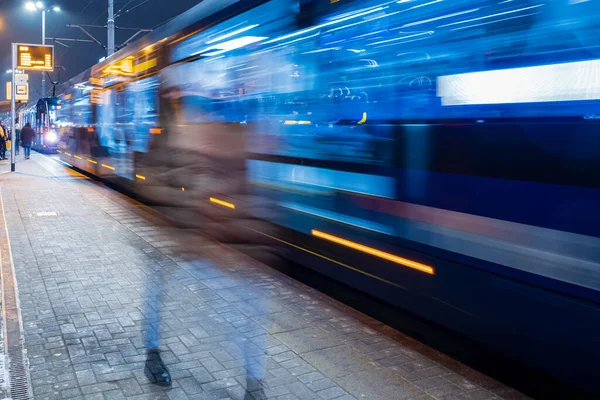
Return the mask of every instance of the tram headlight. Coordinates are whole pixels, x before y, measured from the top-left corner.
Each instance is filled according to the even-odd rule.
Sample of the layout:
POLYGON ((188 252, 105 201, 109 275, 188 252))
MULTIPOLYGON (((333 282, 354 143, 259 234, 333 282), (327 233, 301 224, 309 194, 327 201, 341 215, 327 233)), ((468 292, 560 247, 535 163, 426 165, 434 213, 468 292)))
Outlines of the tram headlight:
POLYGON ((58 140, 58 136, 56 132, 54 131, 49 131, 46 135, 46 141, 50 143, 56 143, 58 140))

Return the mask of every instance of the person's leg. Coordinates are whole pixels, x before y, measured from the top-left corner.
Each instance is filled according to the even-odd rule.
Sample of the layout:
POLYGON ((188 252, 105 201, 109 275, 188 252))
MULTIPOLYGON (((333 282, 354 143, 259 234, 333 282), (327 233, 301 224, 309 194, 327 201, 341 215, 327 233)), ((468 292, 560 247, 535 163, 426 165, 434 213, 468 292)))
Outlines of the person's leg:
POLYGON ((171 386, 171 375, 161 359, 159 349, 159 336, 160 306, 162 294, 164 277, 161 269, 153 270, 148 269, 148 283, 145 308, 145 343, 147 351, 147 358, 144 371, 146 376, 150 382, 162 386, 171 386))
MULTIPOLYGON (((250 326, 254 325, 252 329, 248 331, 249 326, 244 329, 246 333, 240 333, 244 355, 244 364, 246 372, 246 399, 257 399, 264 398, 263 383, 265 376, 265 364, 266 358, 265 349, 267 341, 268 331, 257 324, 251 323, 250 326)), ((264 315, 266 308, 266 302, 260 297, 252 301, 254 312, 258 315, 264 315)))

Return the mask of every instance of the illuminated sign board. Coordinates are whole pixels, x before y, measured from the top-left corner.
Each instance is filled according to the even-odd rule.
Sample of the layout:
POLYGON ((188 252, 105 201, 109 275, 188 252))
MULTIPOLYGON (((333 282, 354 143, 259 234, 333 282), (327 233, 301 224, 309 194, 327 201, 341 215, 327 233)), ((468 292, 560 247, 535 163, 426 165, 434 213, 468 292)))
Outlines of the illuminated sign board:
POLYGON ((37 70, 52 71, 54 68, 54 47, 52 46, 35 45, 27 44, 17 44, 17 69, 28 70, 37 70))
MULTIPOLYGON (((29 93, 28 74, 15 74, 15 88, 16 86, 15 94, 15 98, 16 102, 27 102, 29 99, 29 93)), ((7 100, 11 100, 13 91, 11 82, 6 82, 6 94, 7 100)))
POLYGON ((27 102, 29 99, 29 93, 28 74, 16 74, 15 77, 15 100, 18 102, 27 102))

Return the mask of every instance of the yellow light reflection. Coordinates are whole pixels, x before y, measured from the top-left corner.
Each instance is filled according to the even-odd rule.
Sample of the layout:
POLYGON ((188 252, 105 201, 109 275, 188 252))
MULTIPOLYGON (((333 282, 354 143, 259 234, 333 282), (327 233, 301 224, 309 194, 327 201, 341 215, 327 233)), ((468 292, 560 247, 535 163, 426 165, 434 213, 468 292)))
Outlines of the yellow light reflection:
POLYGON ((146 180, 146 177, 141 175, 136 174, 136 176, 135 174, 136 178, 140 179, 141 180, 146 180))
POLYGON ((372 255, 398 264, 433 275, 435 274, 433 267, 410 260, 388 253, 341 238, 322 232, 313 229, 311 232, 313 236, 321 238, 347 247, 372 255))
POLYGON ((87 159, 87 161, 93 164, 98 164, 98 162, 94 160, 90 159, 87 159))
POLYGON ((101 164, 102 166, 106 168, 114 171, 116 168, 113 167, 105 164, 101 164))
POLYGON ((221 200, 211 197, 210 200, 210 202, 226 207, 231 209, 235 209, 237 207, 232 203, 231 203, 221 200))
POLYGON ((358 124, 360 125, 365 123, 366 121, 367 123, 367 113, 365 112, 364 111, 362 119, 358 121, 357 125, 358 124))
POLYGON ((158 59, 155 58, 148 60, 139 64, 134 67, 134 73, 139 74, 148 70, 156 66, 157 64, 157 60, 158 59))
POLYGON ((301 120, 302 121, 291 120, 287 120, 283 123, 286 125, 310 125, 311 123, 311 121, 307 121, 301 120))

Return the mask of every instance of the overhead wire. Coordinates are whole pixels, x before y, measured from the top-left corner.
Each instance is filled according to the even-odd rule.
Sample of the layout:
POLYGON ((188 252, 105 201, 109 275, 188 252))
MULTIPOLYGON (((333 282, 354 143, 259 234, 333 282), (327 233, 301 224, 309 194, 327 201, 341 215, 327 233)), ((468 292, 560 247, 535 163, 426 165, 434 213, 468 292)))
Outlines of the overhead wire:
POLYGON ((128 5, 134 1, 135 0, 129 0, 125 5, 120 8, 114 16, 115 19, 118 18, 128 5))
MULTIPOLYGON (((77 21, 81 18, 83 14, 95 0, 90 0, 87 4, 80 12, 77 17, 77 21)), ((62 54, 61 52, 61 58, 64 58, 69 52, 73 46, 68 47, 62 54)), ((102 17, 107 10, 105 10, 97 16, 92 22, 91 24, 94 24, 98 19, 102 17)), ((76 39, 80 38, 82 34, 83 33, 79 32, 76 35, 76 39)))
MULTIPOLYGON (((145 0, 140 3, 124 11, 120 11, 115 15, 115 19, 122 15, 134 10, 135 9, 150 1, 151 0, 145 0)), ((128 2, 122 9, 124 8, 134 0, 129 0, 128 2)))
MULTIPOLYGON (((95 0, 90 0, 77 15, 77 20, 78 20, 82 17, 84 12, 90 7, 95 0)), ((60 59, 64 60, 64 59, 69 53, 69 52, 73 46, 70 46, 60 53, 60 59)), ((80 33, 78 33, 76 37, 76 39, 80 39, 80 33)), ((97 17, 96 18, 93 23, 97 21, 99 17, 100 18, 102 14, 97 17)), ((57 78, 57 85, 60 84, 60 83, 57 78)), ((43 94, 42 97, 45 97, 46 94, 43 94)), ((51 81, 52 83, 52 79, 50 79, 51 81)), ((53 89, 48 89, 51 90, 53 89)))

